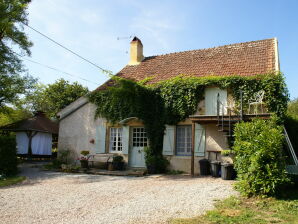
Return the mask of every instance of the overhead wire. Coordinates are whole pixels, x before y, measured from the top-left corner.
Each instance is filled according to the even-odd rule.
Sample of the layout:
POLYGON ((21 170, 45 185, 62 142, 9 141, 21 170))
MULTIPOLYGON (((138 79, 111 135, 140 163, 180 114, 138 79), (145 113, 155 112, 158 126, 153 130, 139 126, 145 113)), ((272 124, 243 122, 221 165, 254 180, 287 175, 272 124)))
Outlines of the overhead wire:
POLYGON ((99 86, 97 85, 101 85, 100 84, 89 80, 81 77, 77 75, 72 74, 68 72, 66 72, 62 70, 45 64, 35 61, 31 59, 26 58, 23 56, 19 54, 14 52, 16 54, 21 57, 23 57, 21 58, 32 63, 34 63, 47 68, 53 70, 63 73, 72 77, 74 77, 85 81, 93 84, 99 86))
POLYGON ((71 53, 83 60, 94 66, 99 69, 103 72, 109 75, 113 74, 112 73, 112 72, 108 70, 101 67, 94 63, 82 56, 68 48, 58 42, 46 35, 36 29, 25 23, 21 23, 23 24, 27 27, 41 35, 52 42, 66 50, 71 53))

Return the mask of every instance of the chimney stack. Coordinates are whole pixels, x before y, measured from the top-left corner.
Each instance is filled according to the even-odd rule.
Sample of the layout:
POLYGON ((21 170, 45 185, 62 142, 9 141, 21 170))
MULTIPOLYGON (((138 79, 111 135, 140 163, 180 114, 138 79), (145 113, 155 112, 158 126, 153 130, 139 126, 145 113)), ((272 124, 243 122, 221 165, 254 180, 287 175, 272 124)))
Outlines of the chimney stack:
POLYGON ((130 60, 128 64, 131 65, 136 65, 140 64, 143 59, 144 59, 143 52, 143 46, 141 41, 136 37, 134 37, 130 44, 130 60))

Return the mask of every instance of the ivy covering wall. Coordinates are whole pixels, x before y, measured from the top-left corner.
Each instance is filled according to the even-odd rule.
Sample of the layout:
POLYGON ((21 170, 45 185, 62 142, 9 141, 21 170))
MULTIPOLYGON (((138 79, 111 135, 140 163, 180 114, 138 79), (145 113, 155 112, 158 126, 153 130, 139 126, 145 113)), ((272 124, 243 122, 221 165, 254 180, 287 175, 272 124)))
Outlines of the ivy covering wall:
POLYGON ((162 154, 162 148, 165 124, 170 124, 174 125, 184 120, 196 112, 199 102, 204 99, 204 92, 206 87, 217 87, 229 90, 239 106, 240 94, 240 90, 242 90, 244 107, 245 108, 249 99, 259 90, 265 90, 265 96, 264 100, 269 111, 277 114, 282 119, 287 109, 288 93, 283 74, 269 73, 271 74, 242 77, 244 76, 219 76, 193 77, 185 75, 180 75, 171 79, 153 84, 149 84, 151 79, 149 78, 140 82, 136 82, 118 77, 113 77, 114 81, 114 85, 103 90, 92 92, 89 96, 89 100, 97 106, 96 113, 96 117, 104 117, 109 121, 115 123, 123 119, 130 117, 138 117, 144 123, 150 143, 150 150, 147 150, 147 154, 160 157, 162 154))

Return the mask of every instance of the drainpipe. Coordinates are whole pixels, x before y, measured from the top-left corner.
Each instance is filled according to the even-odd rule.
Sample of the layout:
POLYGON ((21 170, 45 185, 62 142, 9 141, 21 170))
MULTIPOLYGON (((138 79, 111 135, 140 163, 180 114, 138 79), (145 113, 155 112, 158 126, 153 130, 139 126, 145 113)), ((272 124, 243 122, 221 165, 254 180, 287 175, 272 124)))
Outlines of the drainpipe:
POLYGON ((194 177, 194 153, 195 149, 194 151, 195 147, 195 124, 196 123, 192 122, 192 142, 191 157, 191 176, 194 177))

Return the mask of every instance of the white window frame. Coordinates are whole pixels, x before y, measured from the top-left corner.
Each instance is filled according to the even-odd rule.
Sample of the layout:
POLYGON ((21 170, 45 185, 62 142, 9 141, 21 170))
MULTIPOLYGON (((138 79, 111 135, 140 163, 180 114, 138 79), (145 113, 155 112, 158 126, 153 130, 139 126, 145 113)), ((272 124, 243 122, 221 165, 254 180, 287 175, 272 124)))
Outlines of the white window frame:
POLYGON ((191 125, 177 125, 176 128, 176 142, 175 140, 176 146, 176 155, 179 156, 190 156, 191 154, 192 135, 192 129, 191 125), (184 128, 184 131, 183 136, 180 136, 179 129, 181 129, 184 128), (180 150, 183 149, 183 151, 180 150), (183 139, 180 138, 182 137, 183 139), (180 141, 182 142, 177 142, 180 141))
POLYGON ((122 127, 110 127, 109 132, 109 152, 112 153, 122 153, 123 149, 123 131, 122 127))

